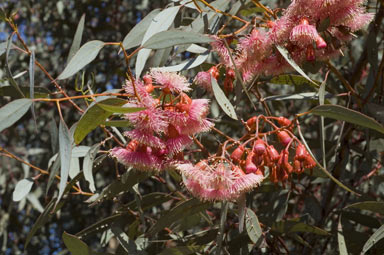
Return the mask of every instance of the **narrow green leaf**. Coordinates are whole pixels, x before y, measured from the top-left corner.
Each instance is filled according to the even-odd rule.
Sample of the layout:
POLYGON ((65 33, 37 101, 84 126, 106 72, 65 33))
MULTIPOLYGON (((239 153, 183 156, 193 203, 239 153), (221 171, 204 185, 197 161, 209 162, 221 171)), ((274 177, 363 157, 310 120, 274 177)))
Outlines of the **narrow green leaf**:
POLYGON ((11 47, 11 43, 13 34, 8 38, 7 42, 6 53, 6 57, 5 66, 7 77, 11 85, 17 90, 21 97, 25 97, 23 93, 20 89, 19 86, 14 79, 9 65, 9 54, 11 47))
MULTIPOLYGON (((29 78, 30 84, 29 82, 30 88, 30 98, 33 99, 34 97, 34 85, 35 67, 35 53, 33 49, 30 56, 29 71, 29 78)), ((36 117, 35 115, 34 104, 32 101, 31 110, 32 116, 34 120, 36 131, 37 129, 36 117)))
POLYGON ((32 178, 27 178, 22 180, 17 183, 14 191, 13 192, 13 196, 11 197, 14 199, 12 200, 17 202, 21 200, 28 195, 28 194, 32 188, 34 182, 32 178))
POLYGON ((316 85, 318 85, 308 77, 305 73, 295 62, 290 56, 288 50, 281 46, 277 45, 276 46, 277 49, 280 53, 286 60, 296 71, 313 84, 316 85))
POLYGON ((111 230, 115 237, 116 237, 120 244, 123 248, 128 254, 137 254, 137 248, 135 242, 129 239, 128 235, 120 228, 116 222, 113 224, 111 230))
POLYGON ((364 245, 362 250, 362 254, 364 254, 373 246, 377 243, 383 238, 384 238, 384 225, 382 225, 379 229, 375 231, 373 235, 368 239, 364 245))
POLYGON ((139 107, 125 107, 122 105, 127 104, 127 101, 123 99, 115 98, 112 104, 110 101, 104 102, 99 102, 97 105, 106 111, 113 113, 131 113, 140 111, 145 110, 145 108, 139 107))
POLYGON ((51 215, 50 214, 50 213, 54 206, 56 201, 56 199, 52 199, 47 205, 44 210, 42 214, 41 214, 33 225, 31 229, 28 233, 24 247, 24 249, 26 249, 30 241, 38 229, 46 223, 51 215))
POLYGON ((233 119, 237 120, 238 119, 234 108, 233 106, 225 95, 224 93, 219 86, 216 79, 211 76, 211 81, 214 95, 218 103, 222 109, 227 115, 233 119))
POLYGON ((272 226, 272 230, 273 230, 280 233, 287 233, 285 234, 291 233, 302 232, 307 233, 311 233, 324 236, 328 236, 331 234, 326 231, 318 227, 310 225, 307 224, 302 222, 298 222, 297 220, 287 220, 283 221, 275 222, 272 226))
MULTIPOLYGON (((19 92, 12 86, 3 86, 1 87, 0 88, 0 96, 9 96, 12 98, 19 98, 20 96, 19 92)), ((45 98, 49 97, 50 93, 50 92, 47 88, 35 86, 33 98, 45 98)), ((31 97, 29 93, 30 88, 25 86, 21 86, 20 89, 26 97, 27 98, 31 98, 31 97)))
POLYGON ((208 208, 209 204, 210 203, 205 203, 200 201, 197 199, 189 199, 191 200, 184 201, 180 203, 175 207, 168 211, 163 215, 160 218, 147 233, 151 236, 162 230, 163 228, 168 227, 173 223, 178 220, 184 219, 194 214, 202 211, 208 208))
POLYGON ((106 126, 119 127, 131 127, 132 125, 132 123, 130 121, 126 120, 113 120, 109 121, 106 121, 102 124, 106 126))
POLYGON ((116 106, 121 106, 127 103, 126 101, 121 99, 115 98, 108 98, 103 100, 98 103, 92 103, 84 113, 80 119, 74 133, 74 140, 77 145, 92 131, 99 125, 104 123, 107 118, 112 115, 112 112, 105 110, 97 105, 101 102, 104 106, 106 105, 111 106, 115 105, 116 106))
POLYGON ((384 215, 384 202, 370 201, 363 201, 365 202, 360 202, 349 205, 344 208, 345 209, 354 208, 363 210, 367 210, 384 215))
POLYGON ((11 126, 16 122, 27 112, 29 108, 32 104, 32 100, 30 99, 22 98, 24 99, 19 99, 12 101, 4 106, 0 108, 0 132, 7 128, 11 126))
POLYGON ((349 109, 345 107, 337 105, 321 105, 316 107, 309 111, 309 112, 313 114, 330 118, 338 120, 344 121, 364 127, 372 129, 384 134, 384 128, 382 125, 372 118, 357 111, 349 109))
POLYGON ((71 59, 76 53, 79 50, 81 43, 84 27, 85 19, 85 14, 82 15, 77 27, 73 41, 71 46, 67 60, 67 62, 68 64, 71 59))
POLYGON ((282 75, 279 75, 272 78, 269 82, 275 84, 280 84, 285 85, 283 84, 289 85, 300 86, 309 85, 313 87, 319 87, 319 82, 315 81, 316 84, 314 84, 310 82, 308 82, 308 80, 302 76, 298 75, 286 74, 282 75))
POLYGON ((46 189, 46 197, 48 194, 49 190, 55 179, 55 177, 58 173, 60 168, 61 163, 60 156, 60 152, 58 152, 58 154, 55 159, 53 163, 49 169, 49 176, 46 189))
POLYGON ((154 9, 148 14, 137 24, 136 24, 124 38, 122 42, 123 46, 126 50, 140 45, 143 40, 144 35, 146 32, 153 19, 160 11, 160 9, 154 9))
POLYGON ((156 49, 161 49, 174 46, 183 44, 202 43, 208 43, 214 41, 213 39, 205 35, 197 33, 177 30, 169 30, 167 31, 163 31, 155 34, 146 41, 142 46, 143 48, 156 49))
POLYGON ((258 218, 251 208, 247 208, 246 219, 246 227, 248 235, 251 240, 254 244, 258 243, 260 238, 262 237, 262 231, 258 218))
POLYGON ((64 193, 64 192, 67 182, 69 174, 70 164, 72 153, 72 145, 71 140, 70 133, 64 121, 62 120, 60 121, 59 130, 59 137, 60 165, 61 165, 59 189, 59 194, 56 202, 56 206, 60 200, 64 193))
POLYGON ((85 180, 89 182, 89 190, 90 188, 91 192, 95 192, 96 190, 94 182, 93 174, 92 169, 93 171, 93 166, 96 155, 99 150, 100 146, 100 144, 94 144, 89 150, 84 158, 83 165, 83 169, 85 180))
POLYGON ((209 51, 205 53, 200 55, 195 58, 192 58, 185 61, 181 63, 176 65, 163 67, 155 68, 163 71, 173 72, 177 72, 194 68, 200 65, 205 62, 209 55, 209 51))
POLYGON ((104 46, 104 42, 96 40, 88 42, 81 47, 71 59, 63 71, 59 76, 57 79, 59 80, 66 79, 70 77, 76 73, 88 64, 95 59, 99 52, 104 46))
POLYGON ((92 254, 91 251, 87 245, 87 244, 82 241, 77 237, 74 235, 69 234, 65 232, 64 232, 62 236, 63 241, 68 250, 70 251, 71 255, 90 255, 92 254))
MULTIPOLYGON (((323 166, 326 170, 326 157, 325 138, 324 117, 322 115, 320 118, 320 131, 321 145, 323 166)), ((326 85, 326 81, 328 74, 328 72, 326 76, 319 89, 319 96, 318 94, 319 100, 319 105, 324 105, 325 89, 326 85)))

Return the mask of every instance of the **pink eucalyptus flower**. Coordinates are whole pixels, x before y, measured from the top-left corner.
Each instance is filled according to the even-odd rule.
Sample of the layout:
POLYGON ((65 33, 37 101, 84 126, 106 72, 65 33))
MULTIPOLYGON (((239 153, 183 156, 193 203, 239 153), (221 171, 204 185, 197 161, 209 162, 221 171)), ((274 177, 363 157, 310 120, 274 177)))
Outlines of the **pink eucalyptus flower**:
POLYGON ((152 69, 150 73, 150 74, 155 81, 155 83, 159 84, 162 88, 165 93, 177 93, 186 92, 191 90, 190 85, 185 77, 173 72, 169 72, 153 69, 152 69))
POLYGON ((130 131, 127 131, 123 134, 133 140, 135 140, 142 144, 149 146, 153 148, 158 148, 160 149, 165 147, 165 145, 163 141, 159 138, 153 135, 153 131, 149 130, 141 129, 137 129, 137 128, 130 131))
POLYGON ((313 43, 319 36, 318 32, 317 31, 315 26, 309 25, 308 21, 306 19, 302 19, 299 25, 295 26, 292 30, 290 36, 290 40, 294 43, 302 47, 305 47, 313 43))
POLYGON ((206 90, 207 92, 212 93, 211 75, 209 72, 202 71, 202 72, 197 73, 196 78, 195 76, 194 82, 199 86, 206 90))
POLYGON ((134 151, 127 149, 119 147, 115 147, 110 151, 110 155, 115 158, 116 158, 118 162, 124 165, 133 167, 136 169, 144 171, 162 171, 162 162, 160 158, 153 154, 151 150, 149 149, 142 151, 134 151))

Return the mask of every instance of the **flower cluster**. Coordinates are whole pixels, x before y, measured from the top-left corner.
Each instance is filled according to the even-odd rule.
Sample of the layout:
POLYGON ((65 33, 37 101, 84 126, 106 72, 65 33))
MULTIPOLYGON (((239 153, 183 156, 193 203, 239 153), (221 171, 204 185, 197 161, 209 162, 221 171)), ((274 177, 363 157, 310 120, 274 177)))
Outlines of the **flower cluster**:
POLYGON ((189 164, 181 164, 177 165, 177 169, 183 174, 183 181, 187 189, 195 196, 203 200, 213 201, 216 200, 236 200, 243 194, 258 186, 264 178, 263 175, 253 173, 245 174, 242 169, 235 165, 221 162, 222 161, 215 161, 209 165, 208 161, 204 160, 195 165, 189 164))
POLYGON ((125 85, 125 89, 128 94, 137 95, 137 97, 131 98, 128 104, 131 107, 144 107, 145 110, 133 113, 126 114, 125 118, 129 120, 133 125, 133 129, 124 133, 130 140, 129 144, 124 148, 118 147, 111 149, 110 154, 123 164, 141 170, 150 170, 159 171, 171 167, 175 162, 179 162, 184 160, 183 150, 193 142, 191 136, 201 132, 209 131, 213 124, 206 118, 209 108, 209 101, 206 99, 191 99, 184 93, 190 90, 190 85, 184 77, 174 73, 151 70, 151 72, 143 77, 143 80, 136 80, 133 85, 129 80, 125 85), (160 90, 159 96, 154 96, 157 89, 160 90))
POLYGON ((216 38, 216 40, 212 45, 213 50, 217 52, 223 64, 229 68, 234 68, 229 55, 233 54, 236 67, 241 71, 245 81, 249 81, 253 77, 260 74, 271 75, 276 75, 291 70, 291 67, 280 53, 276 50, 274 46, 278 45, 286 48, 295 62, 301 64, 307 61, 324 60, 339 54, 341 45, 352 38, 352 32, 359 30, 370 22, 373 17, 373 13, 367 13, 362 6, 365 0, 294 0, 283 13, 281 17, 273 21, 268 21, 265 25, 268 29, 254 29, 247 35, 240 39, 234 51, 228 49, 222 39, 216 38))

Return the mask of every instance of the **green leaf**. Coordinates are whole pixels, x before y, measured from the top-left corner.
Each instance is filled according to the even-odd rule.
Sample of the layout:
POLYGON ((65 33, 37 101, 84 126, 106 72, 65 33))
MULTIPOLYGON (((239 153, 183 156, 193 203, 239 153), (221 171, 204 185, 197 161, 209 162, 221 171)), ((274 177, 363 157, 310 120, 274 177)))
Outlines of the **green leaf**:
POLYGON ((100 103, 102 103, 104 107, 105 105, 112 106, 121 106, 127 103, 126 101, 121 99, 115 98, 109 98, 104 100, 103 100, 98 103, 93 102, 84 113, 80 119, 74 133, 74 140, 77 145, 92 131, 99 125, 104 123, 107 118, 112 115, 112 112, 105 110, 97 105, 100 103))
POLYGON ((12 101, 4 106, 0 108, 0 132, 7 128, 11 126, 16 122, 27 112, 33 101, 31 99, 27 99, 23 98, 24 99, 19 99, 12 101))
POLYGON ((28 233, 24 247, 24 249, 26 249, 30 241, 38 229, 46 223, 51 215, 50 214, 50 213, 54 206, 56 201, 56 199, 52 199, 45 208, 42 214, 41 214, 33 225, 31 229, 28 233))
POLYGON ((326 17, 328 18, 322 20, 317 29, 318 32, 323 32, 327 30, 330 25, 330 17, 326 17))
POLYGON ((284 75, 279 75, 272 78, 269 82, 275 84, 280 84, 285 85, 283 84, 289 85, 300 86, 309 85, 313 87, 319 87, 319 82, 315 81, 316 84, 310 82, 309 83, 307 79, 302 76, 298 75, 286 74, 284 75))
MULTIPOLYGON (((20 96, 19 92, 12 86, 3 86, 1 87, 0 88, 0 96, 9 96, 12 98, 19 98, 20 96)), ((50 92, 47 88, 35 86, 34 93, 34 98, 45 98, 49 97, 50 92)), ((20 89, 22 91, 26 98, 31 98, 29 90, 31 89, 29 87, 21 86, 20 89)))
POLYGON ((111 230, 115 237, 116 237, 120 244, 123 248, 128 254, 137 254, 137 247, 134 241, 130 240, 128 236, 116 223, 114 225, 113 223, 111 230))
POLYGON ((372 129, 384 134, 384 127, 374 119, 359 112, 354 110, 349 109, 345 107, 337 105, 321 105, 316 107, 309 111, 309 112, 313 114, 330 118, 338 120, 344 121, 364 127, 372 129))
POLYGON ((185 44, 200 43, 208 43, 214 41, 213 39, 205 35, 197 33, 177 30, 170 30, 168 31, 163 31, 155 34, 146 41, 142 46, 143 48, 156 49, 161 49, 177 45, 185 44))
POLYGON ((376 230, 374 234, 368 239, 364 245, 362 250, 362 254, 365 254, 371 247, 377 243, 383 238, 384 238, 384 225, 383 225, 377 230, 376 230))
POLYGON ((364 201, 366 202, 361 202, 355 203, 351 205, 346 206, 344 209, 353 208, 364 210, 367 210, 384 215, 384 202, 370 201, 364 201))
MULTIPOLYGON (((173 199, 173 197, 166 193, 154 192, 151 193, 143 196, 141 200, 141 209, 144 211, 152 208, 152 207, 160 205, 172 199, 173 199)), ((138 208, 136 201, 132 201, 122 208, 121 210, 125 211, 127 207, 128 208, 132 210, 137 210, 138 208)))
POLYGON ((63 241, 68 250, 70 251, 71 255, 90 255, 92 254, 91 251, 87 245, 87 244, 82 241, 77 237, 74 235, 69 234, 65 232, 64 232, 62 236, 63 241))
POLYGON ((27 178, 22 180, 17 183, 15 189, 13 193, 13 201, 17 201, 16 202, 21 200, 28 195, 34 183, 34 182, 32 178, 27 178))
POLYGON ((76 73, 88 64, 95 59, 99 52, 104 46, 104 42, 96 40, 88 42, 81 47, 71 59, 63 71, 59 76, 57 79, 59 80, 66 79, 70 77, 76 73))
POLYGON ((290 56, 288 50, 281 46, 277 45, 276 46, 277 49, 280 53, 291 66, 300 74, 305 78, 316 86, 317 84, 308 77, 305 73, 295 62, 290 56))
POLYGON ((127 101, 123 99, 115 98, 112 104, 110 101, 106 102, 99 102, 97 105, 106 111, 113 113, 131 113, 140 111, 145 110, 145 108, 139 107, 123 107, 122 105, 129 103, 127 101))
POLYGON ((109 121, 106 121, 102 124, 106 126, 119 127, 131 127, 132 125, 132 123, 130 121, 126 120, 113 120, 109 121))
POLYGON ((140 45, 143 40, 144 35, 146 32, 153 19, 160 11, 160 9, 154 9, 148 14, 137 24, 136 24, 124 38, 122 43, 124 48, 126 50, 140 45))
MULTIPOLYGON (((30 88, 30 98, 33 99, 34 97, 34 89, 35 65, 35 53, 33 49, 30 56, 29 71, 29 76, 30 84, 29 82, 30 88)), ((32 116, 34 120, 36 131, 37 129, 36 117, 35 115, 34 104, 32 101, 31 110, 32 116)))
POLYGON ((79 50, 81 43, 84 27, 85 19, 85 14, 82 15, 77 27, 73 41, 71 46, 67 60, 67 64, 71 59, 76 53, 79 50))
POLYGON ((96 144, 92 146, 87 153, 84 158, 83 165, 83 169, 85 180, 89 182, 89 189, 92 191, 90 192, 95 192, 96 190, 94 182, 93 173, 92 173, 94 161, 97 153, 99 151, 100 145, 101 144, 96 144))
POLYGON ((72 144, 71 140, 70 133, 64 121, 62 120, 60 121, 59 130, 59 141, 60 163, 61 169, 60 173, 59 194, 56 202, 56 206, 57 204, 60 200, 64 193, 65 187, 66 187, 69 174, 70 164, 71 159, 72 155, 72 144))
POLYGON ((205 246, 178 246, 176 247, 168 248, 163 250, 159 255, 186 255, 195 254, 201 251, 204 247, 205 246))
POLYGON ((259 221, 256 215, 251 208, 247 208, 246 225, 247 232, 249 237, 254 244, 258 243, 260 238, 262 237, 262 229, 261 229, 259 221))
POLYGON ((224 93, 219 86, 216 79, 211 76, 211 82, 213 90, 214 95, 218 103, 222 109, 227 115, 233 119, 237 120, 238 119, 234 108, 233 106, 225 95, 224 93))
POLYGON ((179 64, 171 66, 162 67, 158 68, 153 68, 159 70, 171 72, 176 72, 180 71, 187 70, 194 68, 200 65, 205 62, 209 55, 209 51, 205 53, 200 55, 195 58, 192 58, 185 61, 179 64))
POLYGON ((272 225, 272 230, 273 230, 280 233, 287 233, 285 234, 291 233, 302 232, 307 233, 311 233, 324 236, 329 236, 330 234, 326 231, 322 229, 315 226, 312 226, 302 222, 298 222, 295 220, 287 220, 285 221, 281 221, 277 222, 272 225))
POLYGON ((18 84, 17 83, 14 79, 9 65, 9 54, 11 47, 12 35, 8 38, 7 42, 6 53, 6 57, 5 66, 7 77, 9 82, 18 92, 21 97, 25 97, 23 93, 20 89, 18 84))
POLYGON ((169 226, 173 223, 178 220, 184 219, 194 214, 202 211, 208 208, 209 204, 210 203, 205 203, 200 201, 197 199, 189 199, 191 200, 184 201, 180 203, 175 207, 168 211, 163 215, 160 218, 155 224, 148 232, 148 235, 152 236, 153 235, 160 231, 164 228, 169 226))

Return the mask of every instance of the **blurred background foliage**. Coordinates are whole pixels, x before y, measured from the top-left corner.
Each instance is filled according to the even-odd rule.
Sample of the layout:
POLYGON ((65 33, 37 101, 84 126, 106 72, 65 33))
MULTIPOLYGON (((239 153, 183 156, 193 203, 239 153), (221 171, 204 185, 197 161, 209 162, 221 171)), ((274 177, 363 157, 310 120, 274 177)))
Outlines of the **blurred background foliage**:
MULTIPOLYGON (((127 185, 121 190, 96 204, 84 202, 88 197, 77 195, 67 195, 61 210, 47 218, 47 222, 38 229, 25 250, 26 239, 40 215, 57 193, 57 181, 47 191, 48 175, 38 179, 27 197, 19 202, 12 202, 12 194, 18 181, 24 178, 36 176, 36 171, 13 159, 3 156, 0 160, 0 254, 63 254, 67 252, 62 237, 63 232, 77 235, 94 250, 116 254, 127 254, 127 249, 132 248, 136 254, 143 254, 139 247, 145 247, 146 254, 193 254, 197 252, 208 254, 216 237, 220 213, 219 204, 206 204, 191 200, 181 213, 168 214, 181 198, 190 197, 180 184, 180 175, 171 172, 146 179, 137 186, 127 185), (160 218, 165 225, 148 238, 142 235, 160 218), (79 232, 100 221, 99 225, 84 232, 79 232)), ((340 188, 318 170, 312 175, 301 176, 294 189, 285 189, 266 182, 247 196, 247 207, 254 211, 262 224, 263 236, 252 237, 252 229, 239 234, 237 227, 237 205, 231 205, 226 225, 227 232, 225 244, 227 254, 336 254, 341 246, 340 242, 345 239, 346 246, 351 254, 359 254, 366 240, 383 224, 384 206, 384 172, 382 167, 384 142, 384 135, 345 123, 344 127, 330 119, 325 119, 327 161, 328 169, 335 177, 362 195, 356 196, 340 188)), ((0 5, 7 15, 15 13, 14 18, 22 37, 30 48, 36 52, 36 58, 53 77, 57 77, 65 66, 74 35, 81 16, 85 13, 85 25, 82 43, 92 40, 111 42, 121 41, 135 25, 153 9, 163 8, 178 1, 156 0, 132 0, 100 1, 72 0, 57 1, 7 0, 0 5)), ((364 94, 378 76, 378 86, 361 111, 384 124, 383 111, 383 15, 383 1, 367 1, 368 12, 377 13, 374 22, 365 30, 357 33, 357 38, 344 49, 344 56, 333 60, 333 64, 359 93, 364 94)), ((43 169, 53 169, 48 163, 57 151, 57 138, 55 134, 59 120, 54 103, 36 103, 35 108, 37 119, 35 124, 30 111, 16 124, 0 133, 0 145, 24 160, 43 169)), ((317 100, 302 97, 303 93, 316 91, 307 84, 295 84, 272 82, 268 77, 256 85, 276 116, 292 117, 296 113, 303 112, 318 104, 317 100), (273 96, 294 95, 290 98, 273 98, 273 96)), ((93 63, 84 69, 84 82, 96 92, 120 88, 124 82, 126 69, 123 56, 114 47, 105 47, 93 63)), ((107 158, 95 170, 95 181, 98 194, 108 185, 125 183, 125 179, 139 177, 126 175, 124 167, 107 158), (116 180, 116 169, 122 176, 122 180, 116 180)), ((9 65, 20 86, 28 86, 29 56, 11 49, 9 65)), ((215 119, 216 127, 231 137, 240 137, 243 132, 240 124, 223 115, 214 100, 210 117, 215 119)), ((303 131, 311 149, 321 158, 319 117, 306 117, 302 123, 303 131)), ((160 63, 153 55, 146 67, 160 64, 170 66, 192 57, 193 53, 172 49, 160 63)), ((244 94, 234 103, 240 117, 244 119, 263 112, 259 101, 259 112, 252 111, 244 94)), ((259 12, 248 1, 232 1, 228 1, 227 11, 240 2, 239 16, 250 19, 259 12)), ((189 25, 198 15, 196 10, 184 7, 175 20, 174 27, 189 25)), ((81 117, 68 102, 61 105, 66 122, 70 127, 81 117)), ((331 73, 327 83, 327 92, 336 95, 345 92, 338 77, 331 73)), ((56 88, 39 69, 35 76, 35 84, 54 93, 56 88)), ((212 54, 202 66, 182 72, 192 79, 197 71, 206 70, 219 60, 212 54)), ((213 152, 223 138, 211 134, 202 136, 202 143, 213 152)), ((82 146, 91 146, 105 138, 103 131, 98 128, 83 141, 82 146)), ((81 84, 81 75, 76 78, 59 82, 71 96, 77 93, 75 83, 81 84)), ((5 72, 5 54, 0 55, 0 88, 9 85, 5 72)), ((314 80, 323 81, 325 69, 303 67, 314 80)), ((0 20, 0 44, 13 32, 6 22, 0 20)), ((348 97, 330 97, 330 102, 345 106, 353 105, 353 100, 348 97)), ((220 16, 204 31, 213 32, 229 19, 220 16)), ((272 8, 288 6, 290 0, 261 1, 272 8)), ((383 254, 384 244, 382 239, 369 250, 370 254, 383 254)), ((10 97, 0 93, 0 106, 10 102, 10 97)), ((209 97, 197 88, 193 93, 195 97, 209 97)), ((227 28, 227 32, 233 31, 240 23, 232 22, 227 28)), ((79 148, 80 161, 89 147, 79 148)), ((114 142, 108 142, 105 149, 115 146, 114 142)), ((85 180, 80 180, 81 187, 87 187, 85 180)), ((80 106, 87 107, 83 101, 80 106)))

